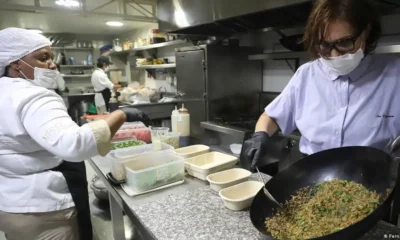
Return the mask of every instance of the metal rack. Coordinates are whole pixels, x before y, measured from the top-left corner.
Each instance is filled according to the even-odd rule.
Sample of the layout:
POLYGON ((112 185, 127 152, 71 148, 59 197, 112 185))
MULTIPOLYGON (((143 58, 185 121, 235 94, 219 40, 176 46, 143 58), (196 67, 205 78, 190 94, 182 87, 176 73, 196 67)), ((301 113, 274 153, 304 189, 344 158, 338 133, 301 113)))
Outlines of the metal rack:
POLYGON ((160 43, 152 44, 140 47, 134 48, 129 50, 119 51, 118 52, 114 51, 110 53, 111 57, 113 55, 120 55, 132 53, 140 51, 149 50, 159 48, 176 45, 184 43, 186 43, 186 40, 173 40, 175 41, 171 41, 160 43))
MULTIPOLYGON (((249 60, 280 60, 285 59, 306 58, 308 53, 304 52, 275 52, 273 53, 267 53, 263 54, 249 55, 249 60)), ((378 46, 374 52, 374 53, 379 54, 391 54, 400 53, 400 45, 390 45, 386 46, 378 46)))
POLYGON ((175 68, 176 66, 176 64, 174 63, 172 64, 164 64, 152 65, 148 65, 136 66, 136 68, 141 69, 158 69, 175 68))

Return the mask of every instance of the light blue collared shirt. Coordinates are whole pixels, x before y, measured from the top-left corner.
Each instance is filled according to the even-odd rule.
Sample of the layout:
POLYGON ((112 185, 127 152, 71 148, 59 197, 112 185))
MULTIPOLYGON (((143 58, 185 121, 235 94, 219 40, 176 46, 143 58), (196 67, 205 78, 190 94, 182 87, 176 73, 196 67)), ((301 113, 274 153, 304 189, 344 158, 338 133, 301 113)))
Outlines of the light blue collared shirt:
POLYGON ((400 133, 400 58, 387 55, 367 55, 354 71, 347 75, 341 76, 333 73, 319 60, 312 61, 301 66, 281 94, 271 103, 266 107, 265 111, 271 118, 275 119, 284 134, 288 134, 297 129, 301 132, 300 149, 301 153, 310 154, 332 148, 347 146, 369 146, 388 151, 391 143, 400 133))

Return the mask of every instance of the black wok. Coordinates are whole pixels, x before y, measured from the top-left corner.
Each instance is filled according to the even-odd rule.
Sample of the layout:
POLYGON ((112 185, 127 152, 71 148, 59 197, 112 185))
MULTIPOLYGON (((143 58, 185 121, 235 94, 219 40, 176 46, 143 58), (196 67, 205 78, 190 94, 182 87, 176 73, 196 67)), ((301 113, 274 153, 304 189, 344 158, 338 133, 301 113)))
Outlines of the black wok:
MULTIPOLYGON (((398 165, 389 154, 377 149, 368 147, 344 147, 324 151, 308 156, 296 162, 276 175, 266 184, 266 188, 275 198, 278 202, 282 203, 288 200, 301 188, 308 186, 314 186, 319 183, 334 178, 353 181, 359 183, 383 196, 387 196, 387 189, 393 190, 396 184, 398 169, 398 165)), ((390 211, 391 203, 394 191, 391 191, 384 201, 379 205, 377 209, 361 221, 334 233, 313 239, 324 240, 350 239, 353 240, 367 232, 390 211)), ((263 234, 271 239, 273 239, 266 230, 264 221, 267 217, 271 217, 275 212, 273 205, 265 196, 261 189, 254 199, 250 211, 250 215, 253 225, 263 234)))

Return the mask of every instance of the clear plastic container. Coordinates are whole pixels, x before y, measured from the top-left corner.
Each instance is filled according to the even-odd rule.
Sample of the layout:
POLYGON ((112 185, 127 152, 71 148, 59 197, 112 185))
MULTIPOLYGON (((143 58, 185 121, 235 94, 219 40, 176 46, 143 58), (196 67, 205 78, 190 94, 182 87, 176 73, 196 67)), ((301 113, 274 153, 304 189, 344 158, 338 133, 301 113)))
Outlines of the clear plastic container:
POLYGON ((161 143, 156 144, 148 144, 140 146, 120 149, 113 150, 106 156, 111 162, 111 173, 116 180, 121 181, 125 179, 126 175, 125 170, 123 164, 124 162, 129 161, 134 157, 141 154, 158 151, 166 151, 173 152, 173 147, 167 144, 161 143))
POLYGON ((139 155, 124 163, 126 174, 126 184, 134 190, 138 192, 142 192, 166 185, 175 182, 179 181, 184 179, 184 161, 183 157, 178 156, 171 152, 160 151, 158 152, 147 153, 139 155))
POLYGON ((151 131, 151 135, 152 141, 153 143, 153 138, 155 138, 159 139, 159 136, 162 135, 163 135, 169 132, 169 128, 167 127, 149 127, 151 131))
POLYGON ((121 126, 119 130, 135 129, 142 128, 146 128, 145 124, 144 124, 141 122, 127 122, 125 123, 121 126))
POLYGON ((111 145, 110 149, 113 150, 119 149, 128 148, 139 146, 146 144, 145 142, 138 140, 134 137, 132 138, 128 138, 119 140, 115 140, 111 141, 111 145))
POLYGON ((178 149, 180 145, 179 144, 180 137, 180 133, 176 132, 169 132, 165 134, 164 134, 159 137, 159 141, 162 143, 165 143, 171 145, 174 149, 178 149))
POLYGON ((125 126, 125 129, 119 130, 117 132, 114 136, 113 139, 123 139, 135 137, 137 139, 144 142, 149 143, 151 142, 151 133, 150 129, 145 127, 133 128, 127 128, 127 126, 125 126))

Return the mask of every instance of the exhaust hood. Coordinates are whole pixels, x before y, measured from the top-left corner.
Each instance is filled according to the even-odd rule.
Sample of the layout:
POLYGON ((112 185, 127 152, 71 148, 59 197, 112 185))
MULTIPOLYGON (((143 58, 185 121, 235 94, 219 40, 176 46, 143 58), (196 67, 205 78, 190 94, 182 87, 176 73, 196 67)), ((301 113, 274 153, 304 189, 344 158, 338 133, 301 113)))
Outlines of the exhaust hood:
POLYGON ((306 21, 312 6, 312 0, 209 0, 159 0, 158 7, 159 29, 164 32, 198 35, 219 36, 231 35, 240 32, 245 32, 250 30, 261 29, 267 27, 283 27, 297 25, 306 21))
MULTIPOLYGON (((305 24, 312 7, 313 0, 212 0, 158 0, 158 7, 159 29, 164 32, 192 35, 219 36, 229 36, 238 33, 272 27, 279 28, 284 28, 300 26, 305 24)), ((381 4, 383 13, 388 14, 396 8, 398 13, 398 0, 378 0, 381 4)))

